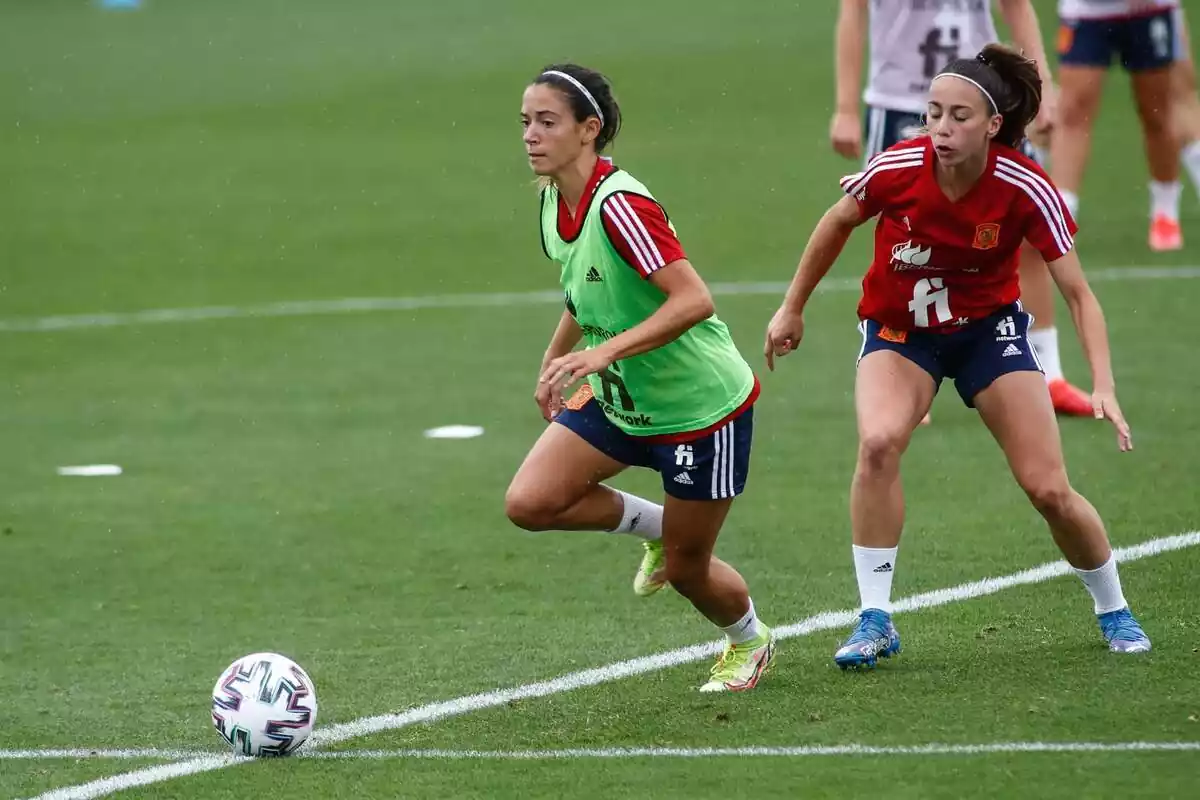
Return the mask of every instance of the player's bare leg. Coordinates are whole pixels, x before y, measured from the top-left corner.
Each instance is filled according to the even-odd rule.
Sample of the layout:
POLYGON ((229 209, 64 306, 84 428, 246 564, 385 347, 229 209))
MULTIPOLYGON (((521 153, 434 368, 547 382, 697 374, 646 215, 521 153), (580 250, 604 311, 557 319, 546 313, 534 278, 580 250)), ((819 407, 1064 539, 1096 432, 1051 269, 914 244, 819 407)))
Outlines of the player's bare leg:
POLYGON ((562 530, 585 530, 610 531, 621 523, 624 505, 621 494, 601 483, 624 470, 626 466, 602 453, 568 428, 558 424, 550 424, 536 442, 512 480, 505 498, 506 514, 514 524, 529 531, 562 530))
POLYGON ((1113 651, 1138 652, 1149 649, 1150 642, 1130 613, 1122 591, 1117 567, 1104 526, 1095 508, 1071 486, 1067 476, 1055 414, 1041 376, 1035 372, 1013 372, 1000 377, 975 397, 974 401, 981 417, 1004 452, 1015 478, 1049 526, 1056 544, 1089 590, 1103 631, 1113 651))
POLYGON ((1073 216, 1078 218, 1079 206, 1079 195, 1085 170, 1090 153, 1092 128, 1099 109, 1107 70, 1102 68, 1063 64, 1059 68, 1058 119, 1051 135, 1051 176, 1073 216))
POLYGON ((634 579, 634 591, 643 597, 655 593, 666 582, 659 574, 662 561, 662 507, 648 500, 604 486, 602 482, 624 470, 626 466, 601 452, 564 425, 550 424, 539 438, 512 480, 505 499, 506 514, 513 523, 527 530, 591 530, 630 534, 643 539, 644 552, 634 579))
POLYGON ((1198 92, 1195 63, 1191 55, 1189 34, 1185 17, 1181 10, 1177 17, 1181 46, 1178 60, 1172 66, 1172 92, 1171 117, 1175 139, 1182 144, 1181 161, 1191 177, 1194 187, 1200 194, 1200 96, 1198 92))
POLYGON ((1179 159, 1181 143, 1176 137, 1170 111, 1173 100, 1172 85, 1172 68, 1166 68, 1133 72, 1131 79, 1136 108, 1142 128, 1145 151, 1150 173, 1151 215, 1149 243, 1151 249, 1157 252, 1182 249, 1182 233, 1179 221, 1179 210, 1181 187, 1179 181, 1180 164, 1179 159))
POLYGON ((738 691, 753 688, 771 663, 774 653, 774 641, 770 630, 758 620, 746 583, 737 570, 712 555, 716 540, 734 500, 686 500, 668 496, 664 505, 663 526, 663 542, 666 578, 675 590, 690 601, 696 609, 726 634, 727 644, 702 691, 738 691))
POLYGON ((1092 407, 1089 395, 1066 381, 1062 370, 1055 316, 1054 286, 1048 269, 1041 255, 1027 243, 1023 243, 1020 252, 1019 271, 1022 306, 1034 317, 1034 325, 1027 336, 1043 368, 1053 404, 1056 412, 1074 416, 1092 416, 1092 407))
POLYGON ((914 430, 929 409, 936 391, 934 381, 922 368, 896 352, 881 350, 868 354, 859 362, 855 393, 859 443, 857 462, 851 489, 850 507, 854 562, 860 594, 861 612, 858 624, 846 643, 835 653, 834 660, 841 668, 873 667, 878 659, 899 652, 900 640, 890 618, 890 593, 904 517, 904 504, 899 464, 914 430))

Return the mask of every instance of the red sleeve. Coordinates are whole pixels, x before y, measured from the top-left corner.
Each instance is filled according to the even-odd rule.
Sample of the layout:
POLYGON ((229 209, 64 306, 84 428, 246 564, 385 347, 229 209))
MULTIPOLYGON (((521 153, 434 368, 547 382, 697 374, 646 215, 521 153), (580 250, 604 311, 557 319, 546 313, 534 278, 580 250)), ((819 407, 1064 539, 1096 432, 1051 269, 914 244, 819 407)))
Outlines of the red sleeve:
POLYGON ((654 201, 643 196, 626 192, 617 192, 605 199, 602 209, 603 225, 610 242, 628 265, 638 271, 646 279, 655 271, 675 261, 686 258, 684 251, 663 209, 654 201))
POLYGON ((995 176, 1017 188, 1014 205, 1020 217, 1024 238, 1038 250, 1047 263, 1057 260, 1073 249, 1073 237, 1078 229, 1059 192, 1042 169, 1030 159, 1014 153, 1010 156, 999 156, 996 161, 995 176))
POLYGON ((922 144, 915 145, 911 142, 904 142, 877 155, 869 161, 862 171, 843 177, 840 181, 841 188, 858 203, 863 219, 868 219, 880 213, 887 204, 891 188, 901 181, 911 181, 912 176, 904 173, 924 163, 926 147, 922 144))

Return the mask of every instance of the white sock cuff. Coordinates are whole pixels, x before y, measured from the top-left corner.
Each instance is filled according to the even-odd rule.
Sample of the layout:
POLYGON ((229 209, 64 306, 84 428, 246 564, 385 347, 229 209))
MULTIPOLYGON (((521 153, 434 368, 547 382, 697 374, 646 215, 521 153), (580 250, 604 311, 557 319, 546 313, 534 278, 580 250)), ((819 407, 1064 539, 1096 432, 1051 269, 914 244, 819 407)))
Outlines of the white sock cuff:
POLYGON ((640 497, 620 490, 612 490, 622 497, 623 507, 622 520, 618 526, 610 532, 617 533, 628 533, 650 541, 661 539, 662 519, 663 510, 662 506, 640 497))
POLYGON ((754 604, 752 598, 749 598, 749 607, 747 612, 736 622, 729 626, 721 627, 730 642, 734 644, 740 644, 756 638, 759 634, 759 627, 754 604))
POLYGON ((1095 614, 1099 615, 1122 609, 1128 605, 1122 591, 1115 554, 1111 554, 1108 560, 1099 567, 1089 570, 1074 568, 1076 573, 1088 589, 1093 598, 1095 614))

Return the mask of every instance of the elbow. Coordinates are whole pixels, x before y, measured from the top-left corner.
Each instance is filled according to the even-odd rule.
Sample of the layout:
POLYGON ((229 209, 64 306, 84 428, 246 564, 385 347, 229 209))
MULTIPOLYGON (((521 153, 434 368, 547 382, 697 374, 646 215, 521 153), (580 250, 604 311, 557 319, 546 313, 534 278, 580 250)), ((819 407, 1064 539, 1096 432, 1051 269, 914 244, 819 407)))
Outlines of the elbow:
POLYGON ((708 291, 705 291, 701 297, 697 298, 694 308, 694 316, 693 325, 711 318, 715 313, 715 305, 711 295, 708 291))

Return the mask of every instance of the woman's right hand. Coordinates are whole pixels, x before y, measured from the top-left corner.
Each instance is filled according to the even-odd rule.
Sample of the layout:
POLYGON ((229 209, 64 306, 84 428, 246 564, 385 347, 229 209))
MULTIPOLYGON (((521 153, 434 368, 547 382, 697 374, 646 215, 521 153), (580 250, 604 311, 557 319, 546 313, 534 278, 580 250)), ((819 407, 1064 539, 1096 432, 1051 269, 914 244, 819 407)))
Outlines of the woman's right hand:
POLYGON ((774 371, 775 358, 785 356, 798 346, 803 336, 804 325, 802 312, 783 306, 775 314, 768 326, 764 348, 764 352, 769 370, 774 371))
POLYGON ((547 360, 538 372, 539 380, 535 389, 534 399, 545 421, 552 422, 554 418, 563 408, 565 403, 561 389, 546 382, 542 382, 540 378, 549 362, 547 360))
POLYGON ((834 150, 843 157, 851 159, 860 159, 862 152, 862 133, 861 120, 856 112, 850 112, 838 111, 833 117, 830 124, 830 141, 834 150))

